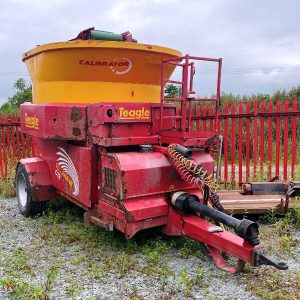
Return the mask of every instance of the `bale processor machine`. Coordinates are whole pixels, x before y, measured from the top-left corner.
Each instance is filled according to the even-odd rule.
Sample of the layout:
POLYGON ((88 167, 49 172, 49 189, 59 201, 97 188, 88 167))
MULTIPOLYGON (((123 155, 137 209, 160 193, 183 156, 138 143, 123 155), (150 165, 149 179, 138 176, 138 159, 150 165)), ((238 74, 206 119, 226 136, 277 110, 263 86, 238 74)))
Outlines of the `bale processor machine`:
POLYGON ((193 131, 193 109, 195 103, 203 101, 215 101, 215 117, 218 124, 222 59, 216 59, 183 55, 178 51, 160 46, 137 43, 129 32, 118 34, 90 29, 81 32, 76 38, 66 42, 54 43, 39 46, 25 53, 23 57, 31 77, 33 85, 33 103, 21 104, 21 130, 33 137, 34 157, 22 159, 17 166, 16 186, 19 209, 24 216, 31 216, 42 211, 47 201, 61 195, 84 209, 84 222, 88 225, 93 223, 110 230, 117 229, 131 239, 138 231, 159 226, 164 234, 174 236, 184 235, 205 244, 217 266, 232 273, 242 270, 246 262, 255 265, 271 265, 279 269, 288 269, 286 264, 267 257, 260 246, 258 224, 247 219, 240 220, 226 214, 218 196, 216 183, 214 161, 210 153, 211 148, 221 143, 219 133, 193 131), (206 61, 216 63, 218 68, 216 98, 197 98, 192 84, 195 71, 194 61, 206 61), (177 97, 166 99, 164 91, 166 83, 180 84, 182 93, 177 97), (224 261, 223 253, 227 253, 239 259, 236 266, 230 266, 224 261), (169 79, 176 67, 180 69, 182 81, 169 79), (234 230, 226 231, 223 224, 234 230))

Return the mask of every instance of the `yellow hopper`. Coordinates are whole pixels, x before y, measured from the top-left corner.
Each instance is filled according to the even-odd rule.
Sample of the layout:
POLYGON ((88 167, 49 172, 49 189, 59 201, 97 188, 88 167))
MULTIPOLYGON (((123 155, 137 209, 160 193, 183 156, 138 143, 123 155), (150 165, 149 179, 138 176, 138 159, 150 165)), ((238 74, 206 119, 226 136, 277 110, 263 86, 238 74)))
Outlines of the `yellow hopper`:
MULTIPOLYGON (((33 103, 88 103, 111 102, 143 102, 156 103, 160 101, 160 74, 162 58, 169 58, 182 55, 178 51, 164 47, 131 42, 86 40, 74 40, 70 41, 42 45, 25 53, 23 57, 29 71, 33 85, 33 103)), ((165 79, 169 79, 176 65, 167 65, 165 71, 165 79)))

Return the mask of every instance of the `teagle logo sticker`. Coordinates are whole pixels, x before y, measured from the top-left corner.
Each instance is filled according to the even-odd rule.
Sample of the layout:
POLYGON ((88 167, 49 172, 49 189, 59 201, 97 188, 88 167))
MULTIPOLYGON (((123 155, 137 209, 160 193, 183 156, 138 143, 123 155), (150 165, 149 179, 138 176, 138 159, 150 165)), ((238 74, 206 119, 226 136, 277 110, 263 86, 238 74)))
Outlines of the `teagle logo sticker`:
POLYGON ((26 113, 28 112, 25 112, 25 127, 33 129, 39 129, 39 119, 36 115, 35 113, 33 116, 30 116, 26 113))
POLYGON ((67 183, 69 185, 70 189, 73 189, 72 194, 76 197, 79 193, 79 181, 77 172, 75 167, 71 159, 67 153, 63 148, 59 147, 58 146, 59 151, 56 153, 58 156, 58 160, 57 158, 55 173, 56 177, 60 180, 63 178, 67 183))
POLYGON ((150 117, 150 110, 144 108, 144 107, 140 109, 127 109, 124 107, 120 107, 119 110, 119 115, 120 119, 133 120, 141 120, 149 119, 150 117))
POLYGON ((130 59, 126 58, 116 58, 111 61, 107 61, 89 60, 79 60, 79 64, 81 65, 97 67, 109 67, 112 73, 116 74, 117 75, 123 75, 127 73, 131 70, 132 66, 132 62, 130 59))

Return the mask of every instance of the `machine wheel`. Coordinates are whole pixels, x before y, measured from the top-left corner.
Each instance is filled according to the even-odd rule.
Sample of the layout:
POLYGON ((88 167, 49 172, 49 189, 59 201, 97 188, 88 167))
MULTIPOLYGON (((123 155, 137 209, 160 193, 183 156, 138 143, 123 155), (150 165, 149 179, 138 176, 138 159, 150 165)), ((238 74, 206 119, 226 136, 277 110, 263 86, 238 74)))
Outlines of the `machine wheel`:
POLYGON ((29 180, 28 174, 24 166, 25 165, 19 164, 17 168, 16 175, 16 191, 19 209, 22 214, 27 217, 42 213, 45 209, 46 207, 46 203, 44 202, 37 202, 33 201, 32 197, 32 193, 31 186, 29 180))

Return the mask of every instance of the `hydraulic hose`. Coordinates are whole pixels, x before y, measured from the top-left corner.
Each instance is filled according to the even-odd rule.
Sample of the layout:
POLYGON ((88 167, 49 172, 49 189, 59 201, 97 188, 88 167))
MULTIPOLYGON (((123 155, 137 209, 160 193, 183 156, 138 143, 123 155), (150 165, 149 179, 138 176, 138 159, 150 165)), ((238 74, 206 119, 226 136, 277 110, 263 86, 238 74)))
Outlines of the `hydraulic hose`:
POLYGON ((210 201, 213 207, 220 211, 224 211, 224 209, 220 202, 219 197, 216 192, 217 186, 212 174, 209 176, 207 170, 201 165, 188 158, 192 155, 190 150, 183 146, 176 144, 170 144, 167 149, 168 155, 172 164, 183 180, 196 187, 200 188, 203 194, 204 204, 207 204, 208 200, 210 201))

